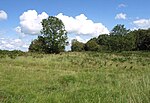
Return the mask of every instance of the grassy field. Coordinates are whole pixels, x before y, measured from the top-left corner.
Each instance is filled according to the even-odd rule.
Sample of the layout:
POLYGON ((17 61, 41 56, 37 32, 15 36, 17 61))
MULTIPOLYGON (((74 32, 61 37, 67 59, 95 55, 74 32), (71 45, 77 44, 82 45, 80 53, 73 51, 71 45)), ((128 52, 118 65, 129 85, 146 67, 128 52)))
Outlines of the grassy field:
POLYGON ((0 59, 0 102, 5 103, 150 103, 150 52, 133 52, 111 53, 102 53, 86 52, 82 53, 72 52, 74 53, 69 52, 56 55, 55 54, 49 55, 35 54, 16 57, 14 60, 8 57, 0 59))

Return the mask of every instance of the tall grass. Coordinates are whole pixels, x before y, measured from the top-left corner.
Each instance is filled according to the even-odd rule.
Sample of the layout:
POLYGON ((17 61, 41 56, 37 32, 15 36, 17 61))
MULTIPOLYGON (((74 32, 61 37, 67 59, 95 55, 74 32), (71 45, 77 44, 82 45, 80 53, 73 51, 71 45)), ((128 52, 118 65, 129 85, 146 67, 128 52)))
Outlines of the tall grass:
POLYGON ((149 103, 150 101, 150 52, 139 53, 135 52, 111 53, 107 53, 87 52, 81 53, 75 52, 69 53, 64 53, 56 55, 54 54, 48 55, 44 54, 35 54, 17 57, 13 59, 8 57, 0 59, 0 102, 9 103, 149 103))

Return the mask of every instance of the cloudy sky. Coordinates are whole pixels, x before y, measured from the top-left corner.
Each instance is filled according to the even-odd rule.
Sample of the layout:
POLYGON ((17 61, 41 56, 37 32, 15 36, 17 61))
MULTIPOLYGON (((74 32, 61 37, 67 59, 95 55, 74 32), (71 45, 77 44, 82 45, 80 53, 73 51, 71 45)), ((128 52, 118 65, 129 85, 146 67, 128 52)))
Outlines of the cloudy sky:
POLYGON ((113 27, 118 24, 123 24, 129 29, 137 29, 141 28, 143 29, 150 28, 150 10, 149 3, 150 5, 150 0, 1 0, 0 3, 0 49, 4 49, 11 50, 17 49, 27 51, 31 41, 35 39, 39 34, 40 36, 40 31, 42 27, 41 25, 41 21, 49 16, 55 16, 62 20, 65 25, 65 27, 68 32, 68 41, 71 41, 72 39, 76 39, 79 41, 84 42, 88 41, 91 37, 96 37, 101 34, 105 34, 110 32, 113 27))

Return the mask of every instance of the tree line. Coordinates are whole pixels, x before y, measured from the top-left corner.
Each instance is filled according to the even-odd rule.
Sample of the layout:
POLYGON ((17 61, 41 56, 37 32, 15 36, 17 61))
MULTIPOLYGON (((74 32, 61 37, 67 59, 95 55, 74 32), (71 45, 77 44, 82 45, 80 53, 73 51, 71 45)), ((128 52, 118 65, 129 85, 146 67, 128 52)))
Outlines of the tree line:
POLYGON ((76 40, 77 39, 72 40, 72 44, 71 49, 73 51, 129 51, 144 50, 149 51, 150 49, 150 29, 144 30, 143 29, 135 30, 132 31, 125 28, 124 25, 119 24, 115 26, 110 33, 111 34, 104 34, 100 35, 96 38, 97 37, 92 38, 88 41, 85 43, 80 42, 76 40))
MULTIPOLYGON (((92 38, 88 41, 85 43, 80 42, 77 40, 76 39, 72 40, 71 47, 71 51, 79 51, 77 52, 84 51, 123 51, 148 50, 149 52, 150 48, 150 29, 144 30, 141 29, 137 30, 133 30, 133 31, 126 29, 124 25, 118 24, 111 30, 110 34, 102 34, 97 37, 92 38)), ((68 45, 67 39, 67 32, 65 29, 65 27, 62 21, 56 17, 50 16, 46 19, 43 19, 41 23, 42 25, 41 35, 36 39, 32 41, 29 47, 29 52, 44 53, 57 53, 64 52, 65 50, 65 46, 68 45)))
MULTIPOLYGON (((146 50, 150 50, 150 29, 144 30, 141 29, 132 31, 128 29, 126 29, 124 25, 118 24, 113 28, 109 34, 102 34, 97 37, 92 38, 86 43, 79 42, 78 40, 74 39, 71 44, 71 51, 79 51, 77 52, 84 51, 125 51, 146 50)), ((51 16, 50 15, 48 19, 44 19, 42 22, 43 29, 41 30, 41 34, 37 39, 33 40, 30 46, 29 47, 29 52, 55 53, 59 53, 65 51, 65 46, 68 44, 67 39, 67 33, 65 29, 65 27, 62 21, 56 17, 51 16)))
MULTIPOLYGON (((76 51, 80 52, 81 51, 125 51, 146 50, 150 50, 150 29, 144 30, 141 29, 132 31, 128 29, 126 29, 124 25, 118 24, 113 28, 109 34, 102 34, 97 37, 91 38, 88 42, 84 43, 77 41, 79 40, 74 39, 72 40, 71 47, 71 51, 76 51)), ((42 22, 43 29, 41 30, 41 34, 43 35, 38 36, 38 38, 32 41, 31 45, 29 47, 29 52, 33 52, 52 53, 59 53, 63 51, 65 51, 65 46, 68 44, 67 39, 67 33, 65 29, 65 27, 62 21, 56 17, 49 16, 49 18, 48 19, 44 19, 42 22)))

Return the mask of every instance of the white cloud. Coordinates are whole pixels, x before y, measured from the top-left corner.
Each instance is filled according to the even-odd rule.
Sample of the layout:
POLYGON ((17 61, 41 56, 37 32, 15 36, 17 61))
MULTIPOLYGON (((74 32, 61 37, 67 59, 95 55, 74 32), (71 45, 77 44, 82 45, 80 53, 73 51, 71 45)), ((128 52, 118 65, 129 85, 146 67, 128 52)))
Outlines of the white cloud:
POLYGON ((131 31, 138 30, 140 28, 134 27, 130 29, 131 31))
POLYGON ((80 42, 86 43, 86 40, 82 39, 80 36, 76 36, 76 39, 80 42))
POLYGON ((71 40, 75 39, 80 42, 85 43, 90 39, 84 39, 79 36, 74 37, 76 38, 71 38, 71 40))
POLYGON ((141 19, 133 21, 133 23, 136 27, 137 28, 145 29, 150 28, 150 19, 141 19))
POLYGON ((72 40, 75 39, 80 42, 85 43, 91 39, 90 37, 88 38, 82 37, 78 35, 79 36, 69 37, 68 39, 69 45, 67 46, 71 46, 72 40))
POLYGON ((7 18, 7 13, 5 11, 1 10, 0 11, 0 20, 6 20, 7 18))
POLYGON ((62 20, 68 33, 70 33, 71 35, 71 33, 75 34, 84 35, 88 35, 97 36, 101 34, 108 34, 109 32, 107 28, 101 23, 95 23, 91 20, 90 20, 83 14, 81 14, 77 16, 74 18, 75 17, 71 17, 61 14, 63 13, 59 13, 56 17, 57 17, 62 20))
POLYGON ((21 27, 19 26, 14 29, 21 37, 25 37, 27 35, 21 31, 21 27))
POLYGON ((122 13, 120 13, 116 15, 115 19, 124 19, 125 21, 126 17, 126 14, 122 13))
POLYGON ((122 8, 126 7, 126 5, 122 3, 122 4, 117 5, 119 6, 117 7, 122 8))
MULTIPOLYGON (((56 17, 57 17, 62 20, 68 33, 71 34, 88 35, 97 36, 101 34, 108 34, 109 32, 107 28, 101 23, 95 23, 91 20, 90 20, 83 14, 81 14, 77 16, 74 18, 75 17, 71 17, 61 14, 63 13, 59 13, 56 17)), ((42 19, 48 18, 48 14, 44 12, 43 12, 40 14, 39 14, 34 10, 29 10, 25 12, 20 16, 20 26, 16 27, 15 30, 19 33, 23 35, 27 34, 31 34, 35 35, 40 34, 40 29, 41 31, 42 27, 41 23, 42 19)))
POLYGON ((29 10, 25 12, 20 16, 20 26, 16 27, 16 30, 18 33, 27 34, 35 35, 40 34, 40 30, 42 29, 41 21, 44 19, 48 18, 48 14, 44 12, 43 12, 40 14, 39 14, 34 10, 29 10))
POLYGON ((0 38, 0 49, 5 50, 26 50, 27 52, 29 45, 29 44, 25 42, 20 39, 12 39, 4 38, 0 38))

